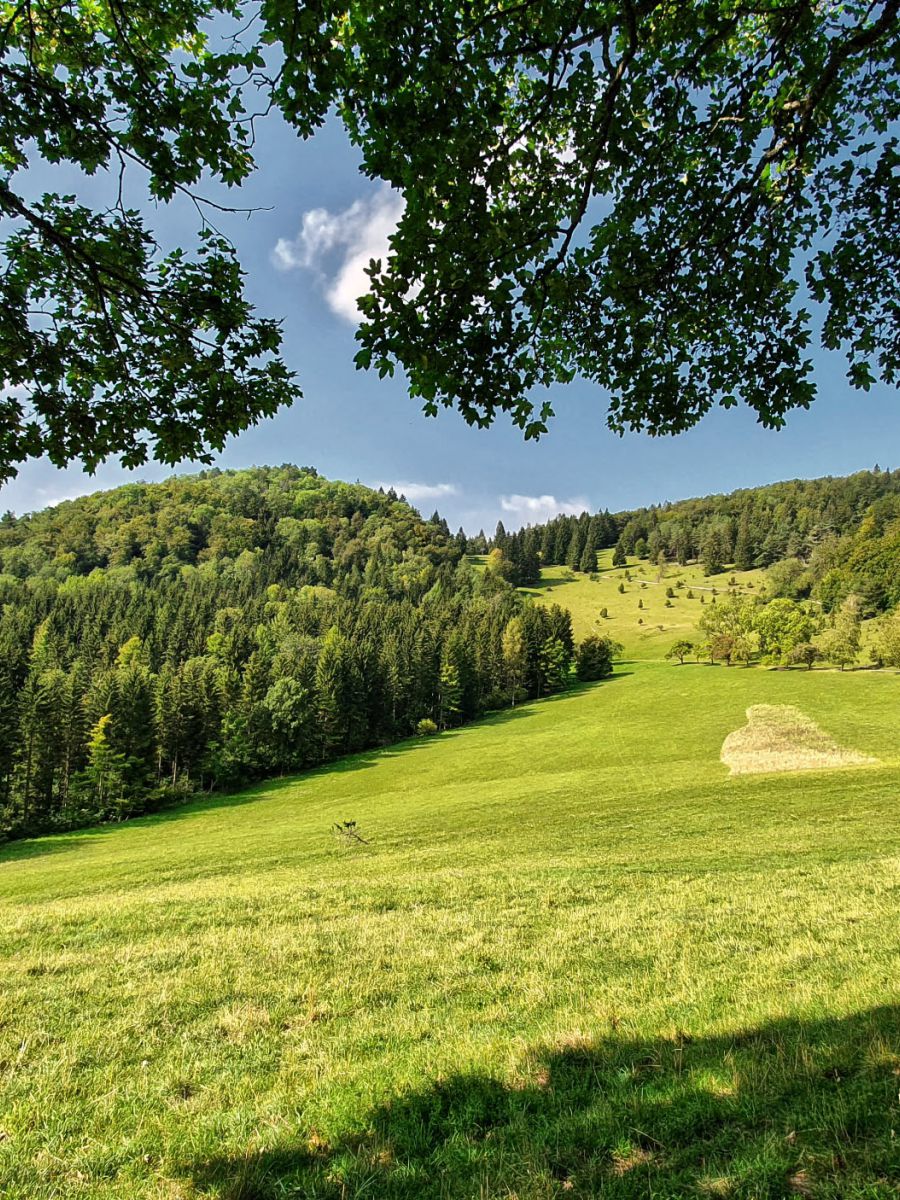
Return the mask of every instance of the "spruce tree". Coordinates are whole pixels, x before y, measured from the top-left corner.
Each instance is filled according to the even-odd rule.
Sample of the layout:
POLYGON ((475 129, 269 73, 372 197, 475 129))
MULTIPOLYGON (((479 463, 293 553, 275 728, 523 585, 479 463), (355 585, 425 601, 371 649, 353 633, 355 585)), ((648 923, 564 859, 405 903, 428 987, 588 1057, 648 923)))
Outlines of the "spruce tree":
POLYGON ((584 547, 584 538, 582 530, 579 524, 573 521, 567 549, 566 553, 565 562, 568 567, 573 570, 577 570, 580 564, 584 547))

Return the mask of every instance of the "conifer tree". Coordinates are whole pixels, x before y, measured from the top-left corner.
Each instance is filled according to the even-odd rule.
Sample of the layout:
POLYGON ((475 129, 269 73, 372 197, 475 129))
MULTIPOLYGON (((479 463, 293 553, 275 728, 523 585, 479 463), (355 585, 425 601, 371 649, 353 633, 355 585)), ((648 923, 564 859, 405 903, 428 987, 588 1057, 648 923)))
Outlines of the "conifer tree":
POLYGON ((564 563, 572 570, 577 570, 580 564, 584 548, 584 537, 583 532, 580 526, 577 522, 573 521, 564 563))
POLYGON ((503 661, 507 687, 509 688, 512 707, 516 705, 516 700, 525 678, 527 667, 527 653, 522 621, 520 617, 514 617, 509 621, 504 630, 502 640, 503 661))

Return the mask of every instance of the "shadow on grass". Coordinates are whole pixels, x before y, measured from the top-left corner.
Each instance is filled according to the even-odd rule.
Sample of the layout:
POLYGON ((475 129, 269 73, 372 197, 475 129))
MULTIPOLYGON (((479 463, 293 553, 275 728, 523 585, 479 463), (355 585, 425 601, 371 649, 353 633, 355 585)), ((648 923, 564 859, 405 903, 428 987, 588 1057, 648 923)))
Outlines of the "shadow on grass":
POLYGON ((320 778, 368 769, 386 760, 415 753, 422 754, 479 726, 504 724, 533 717, 543 705, 561 701, 628 676, 633 672, 617 670, 613 675, 593 683, 577 683, 563 692, 522 703, 516 707, 489 712, 467 725, 444 731, 433 737, 416 737, 355 753, 300 773, 266 779, 249 785, 236 793, 213 793, 158 812, 61 833, 0 843, 0 868, 7 862, 21 861, 74 850, 89 840, 109 835, 126 827, 137 828, 164 824, 210 810, 242 805, 283 790, 308 784, 320 778))
POLYGON ((229 1200, 268 1200, 288 1196, 325 1200, 441 1200, 516 1196, 671 1200, 720 1196, 742 1200, 780 1200, 800 1196, 846 1200, 896 1199, 900 1165, 897 1088, 900 1063, 900 1008, 884 1007, 842 1019, 778 1022, 737 1034, 693 1040, 683 1034, 653 1041, 632 1041, 613 1033, 592 1043, 578 1036, 529 1054, 511 1083, 480 1074, 458 1075, 399 1097, 372 1112, 362 1126, 327 1144, 310 1129, 298 1145, 186 1165, 182 1170, 202 1195, 229 1200))

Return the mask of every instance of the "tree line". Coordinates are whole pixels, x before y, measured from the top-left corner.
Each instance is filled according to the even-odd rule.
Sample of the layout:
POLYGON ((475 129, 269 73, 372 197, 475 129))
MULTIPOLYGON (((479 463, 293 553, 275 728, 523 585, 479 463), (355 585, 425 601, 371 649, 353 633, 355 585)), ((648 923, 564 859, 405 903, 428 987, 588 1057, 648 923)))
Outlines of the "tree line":
POLYGON ((859 596, 865 617, 885 612, 900 604, 900 490, 900 471, 875 469, 846 477, 792 481, 621 512, 562 516, 509 536, 500 524, 489 546, 520 558, 537 553, 541 565, 564 565, 587 574, 596 570, 598 549, 613 548, 613 566, 624 566, 629 555, 659 562, 701 562, 708 576, 735 569, 767 568, 770 594, 792 599, 812 598, 827 612, 835 612, 850 595, 859 596))
POLYGON ((483 713, 561 690, 576 669, 580 678, 599 678, 611 670, 614 645, 597 637, 576 648, 568 611, 536 605, 518 593, 498 570, 473 568, 441 521, 424 521, 399 498, 351 485, 333 484, 291 467, 137 485, 77 501, 21 520, 5 519, 0 541, 0 831, 13 836, 136 814, 210 788, 232 788, 269 775, 310 769, 340 756, 469 721, 483 713))
MULTIPOLYGON (((679 638, 667 652, 667 658, 683 663, 689 657, 732 665, 760 661, 768 665, 813 667, 820 660, 844 669, 857 663, 862 653, 862 623, 864 608, 861 597, 850 594, 830 616, 823 613, 820 606, 783 597, 766 600, 759 596, 752 597, 731 592, 723 597, 713 597, 697 623, 701 636, 697 641, 679 638)), ((900 612, 882 615, 875 623, 869 646, 869 661, 877 666, 900 667, 900 612)))

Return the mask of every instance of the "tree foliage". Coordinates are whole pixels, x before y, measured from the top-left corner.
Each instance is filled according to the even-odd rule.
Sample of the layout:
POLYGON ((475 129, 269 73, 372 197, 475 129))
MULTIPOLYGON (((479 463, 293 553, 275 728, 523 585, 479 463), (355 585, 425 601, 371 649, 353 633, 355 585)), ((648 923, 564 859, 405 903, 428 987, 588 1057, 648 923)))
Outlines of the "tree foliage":
POLYGON ((200 231, 191 249, 165 252, 137 208, 129 206, 126 180, 136 171, 151 199, 164 202, 193 192, 201 178, 238 186, 252 170, 251 132, 242 101, 242 82, 263 66, 259 48, 234 41, 215 51, 202 27, 219 13, 236 21, 239 8, 196 0, 135 4, 29 1, 0 5, 0 225, 3 235, 0 283, 0 482, 27 457, 45 455, 59 467, 78 457, 91 469, 111 454, 133 467, 152 455, 163 462, 209 457, 209 451, 300 394, 280 355, 281 335, 277 322, 257 316, 244 296, 242 271, 230 243, 216 231, 198 201, 200 231), (82 175, 116 178, 106 207, 82 204, 73 193, 33 195, 25 168, 33 156, 71 169, 60 174, 67 188, 82 175))
POLYGON ((897 240, 899 1, 812 5, 805 0, 667 5, 649 0, 527 0, 519 4, 348 5, 272 0, 258 8, 226 0, 157 0, 152 4, 10 1, 0 11, 0 207, 5 268, 0 275, 0 380, 4 380, 0 477, 29 455, 46 454, 59 465, 79 456, 90 466, 114 453, 133 463, 198 456, 299 394, 281 358, 279 326, 255 314, 245 297, 240 265, 195 192, 201 178, 236 187, 253 171, 254 122, 273 106, 306 138, 335 110, 360 153, 364 172, 396 188, 406 205, 387 258, 371 265, 357 363, 386 374, 401 366, 426 411, 456 406, 468 422, 487 426, 503 411, 531 438, 545 430, 553 410, 533 389, 583 376, 610 393, 610 426, 672 433, 694 424, 712 405, 746 403, 771 427, 815 397, 807 351, 814 328, 810 302, 822 305, 822 343, 845 354, 853 387, 898 380, 897 240), (155 201, 187 194, 201 209, 199 236, 188 249, 165 250, 122 186, 136 172, 155 201), (25 167, 34 156, 73 169, 65 178, 106 173, 113 182, 109 204, 87 205, 71 194, 31 195, 25 167))
POLYGON ((622 652, 622 646, 613 639, 600 635, 589 635, 577 646, 576 661, 576 675, 581 682, 599 680, 612 674, 614 658, 622 652))

